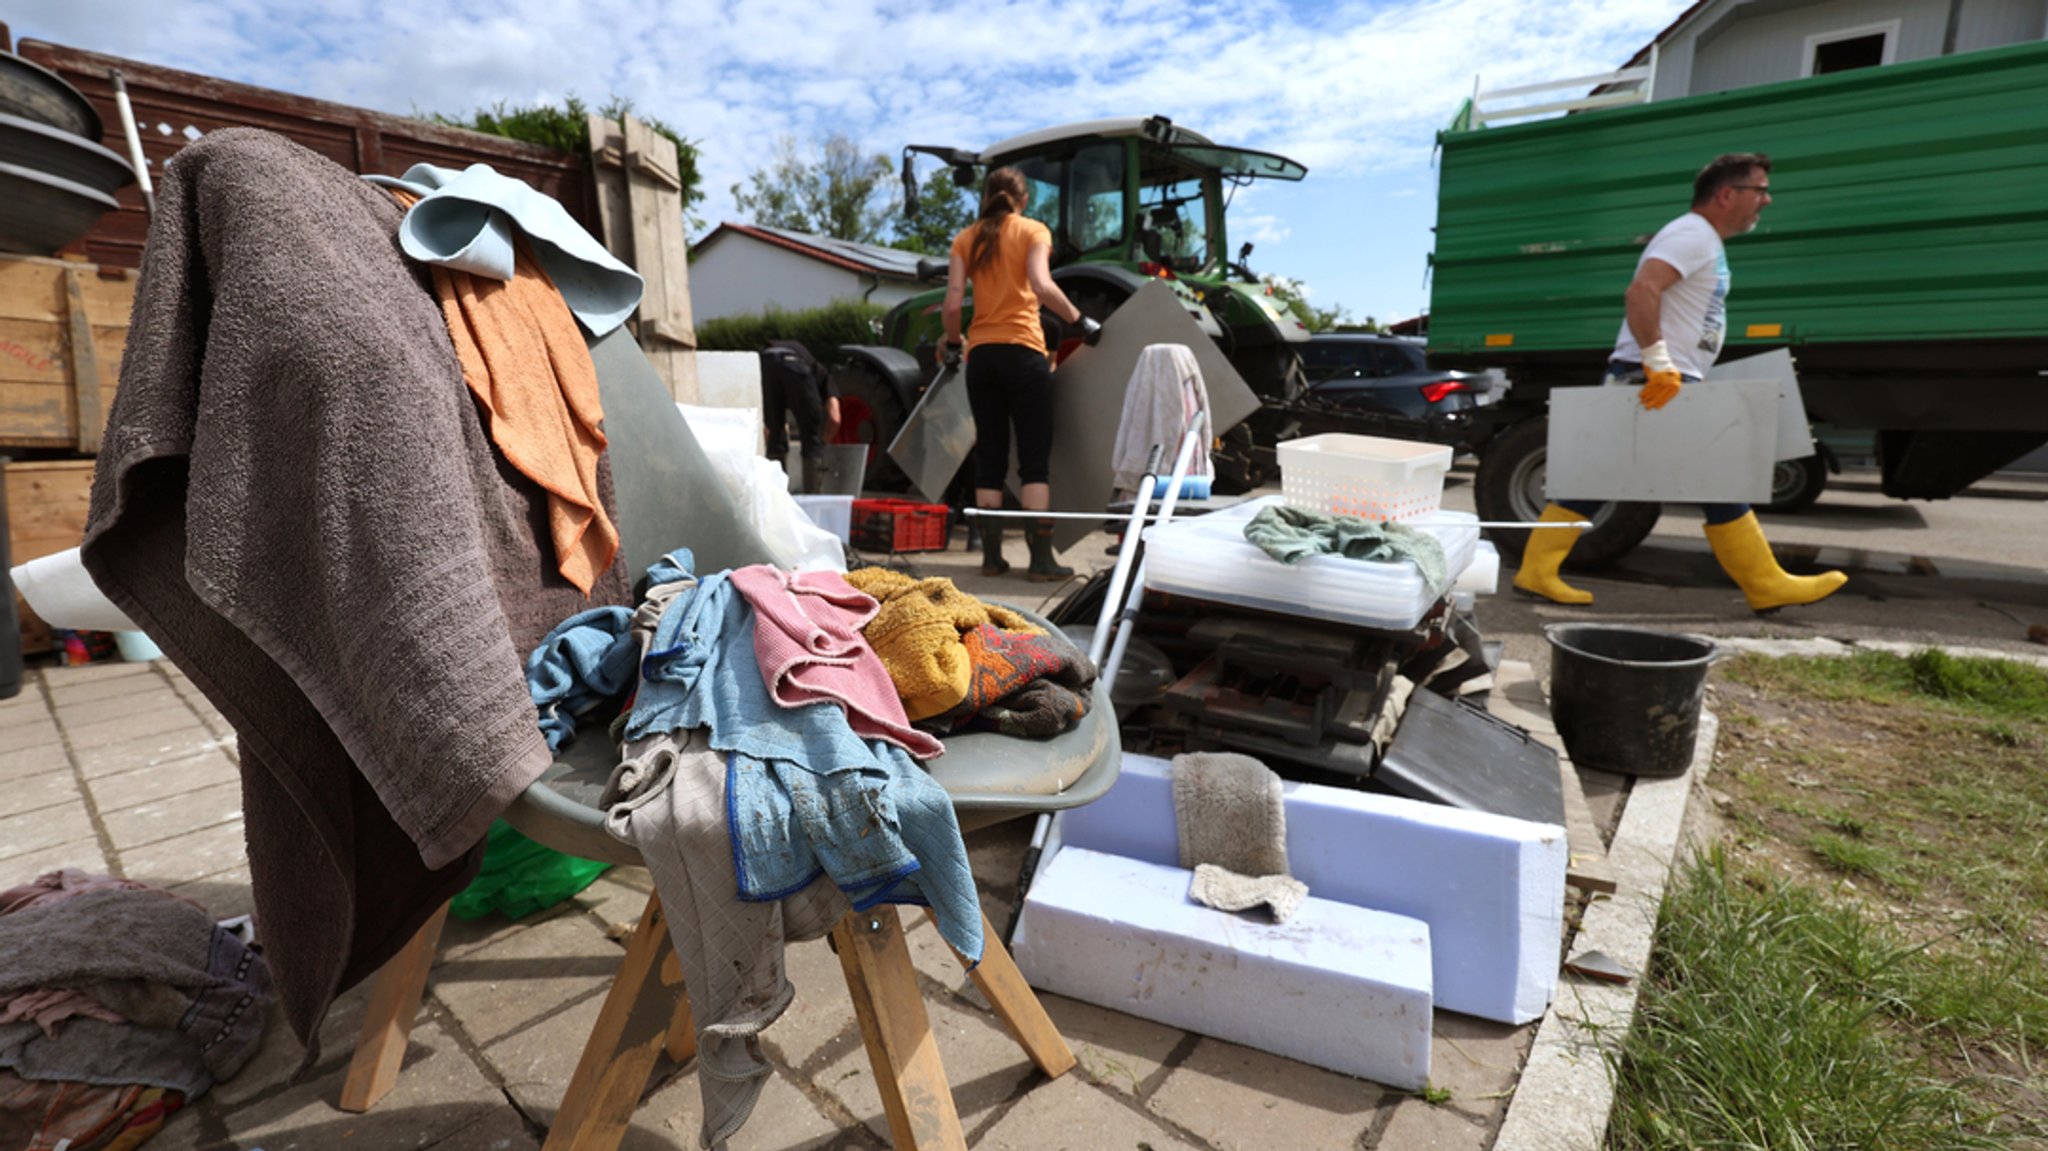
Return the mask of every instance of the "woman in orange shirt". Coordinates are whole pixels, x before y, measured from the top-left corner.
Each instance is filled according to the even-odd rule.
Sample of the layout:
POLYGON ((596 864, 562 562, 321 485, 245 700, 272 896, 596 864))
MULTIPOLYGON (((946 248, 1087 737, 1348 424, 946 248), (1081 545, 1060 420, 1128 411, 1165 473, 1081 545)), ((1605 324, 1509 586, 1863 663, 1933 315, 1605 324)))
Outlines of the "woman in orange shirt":
MULTIPOLYGON (((1050 508, 1048 460, 1052 436, 1051 369, 1039 314, 1041 305, 1090 335, 1100 326, 1085 317, 1049 277, 1051 237, 1045 225, 1022 214, 1028 190, 1021 172, 1005 166, 987 174, 979 218, 953 239, 944 308, 945 362, 956 365, 963 353, 961 320, 964 291, 971 281, 976 305, 966 344, 966 383, 977 430, 975 453, 977 507, 1000 508, 1009 465, 1011 428, 1015 428, 1023 508, 1039 512, 1050 508)), ((1037 582, 1061 580, 1074 573, 1054 560, 1051 519, 1031 520, 1026 533, 1031 557, 1027 578, 1037 582)), ((1002 558, 1000 520, 982 519, 983 575, 1002 575, 1011 566, 1002 558)))

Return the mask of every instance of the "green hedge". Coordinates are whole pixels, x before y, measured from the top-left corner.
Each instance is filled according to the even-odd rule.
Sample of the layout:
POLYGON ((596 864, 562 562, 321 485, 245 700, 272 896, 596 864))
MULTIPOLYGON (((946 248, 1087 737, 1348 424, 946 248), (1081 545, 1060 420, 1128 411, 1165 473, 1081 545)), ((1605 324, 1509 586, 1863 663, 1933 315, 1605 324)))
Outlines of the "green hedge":
POLYGON ((837 357, 837 349, 844 344, 872 344, 879 341, 874 324, 887 312, 883 306, 848 298, 817 309, 787 310, 771 307, 757 315, 723 317, 696 325, 697 347, 704 351, 759 351, 776 339, 794 339, 800 341, 822 362, 829 364, 837 357))

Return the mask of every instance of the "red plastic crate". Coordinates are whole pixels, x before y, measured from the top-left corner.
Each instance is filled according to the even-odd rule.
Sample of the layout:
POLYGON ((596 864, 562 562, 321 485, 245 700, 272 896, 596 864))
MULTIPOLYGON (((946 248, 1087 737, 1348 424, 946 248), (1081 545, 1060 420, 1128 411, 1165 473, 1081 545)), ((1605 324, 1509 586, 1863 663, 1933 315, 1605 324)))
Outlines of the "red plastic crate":
POLYGON ((857 499, 852 502, 850 541, 856 549, 889 552, 920 552, 944 550, 947 544, 948 508, 942 504, 928 504, 896 499, 857 499))

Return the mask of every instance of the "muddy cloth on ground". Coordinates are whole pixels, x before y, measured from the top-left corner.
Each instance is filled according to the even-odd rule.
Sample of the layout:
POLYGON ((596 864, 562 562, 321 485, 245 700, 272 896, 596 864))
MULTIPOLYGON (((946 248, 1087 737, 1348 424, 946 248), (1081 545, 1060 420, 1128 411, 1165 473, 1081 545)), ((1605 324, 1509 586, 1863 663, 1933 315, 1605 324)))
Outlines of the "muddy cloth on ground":
POLYGON ((966 730, 991 731, 1014 737, 1049 738, 1070 729, 1085 716, 1097 670, 1089 658, 1059 632, 1011 632, 986 623, 961 637, 970 668, 969 688, 962 702, 950 711, 921 722, 933 730, 945 733, 966 730))
POLYGON ((1039 629, 1011 610, 986 603, 962 591, 946 578, 919 579, 873 566, 847 574, 848 583, 879 601, 881 607, 862 633, 882 661, 898 691, 908 718, 915 722, 947 713, 963 703, 972 685, 973 664, 962 637, 987 623, 1004 631, 1036 634, 1039 629))
POLYGON ((711 749, 706 729, 655 735, 629 744, 601 800, 609 833, 640 850, 662 898, 662 911, 677 955, 698 1040, 698 1078, 703 1100, 700 1145, 717 1148, 745 1123, 773 1069, 761 1051, 758 1035, 784 1012, 794 995, 784 968, 784 942, 822 937, 851 908, 847 896, 823 876, 778 902, 741 899, 727 827, 726 755, 711 749))
POLYGON ((1455 575, 1449 571, 1441 542, 1427 532, 1394 522, 1377 522, 1350 516, 1335 516, 1282 504, 1264 507, 1245 525, 1244 537, 1282 564, 1292 564, 1310 555, 1327 554, 1360 561, 1388 563, 1413 562, 1433 599, 1444 594, 1455 575))
MULTIPOLYGON (((956 950, 978 962, 982 944, 979 902, 950 796, 906 752, 882 739, 864 740, 852 730, 841 707, 828 701, 784 709, 770 696, 754 650, 754 612, 722 571, 674 595, 662 611, 642 661, 642 679, 625 732, 627 741, 708 727, 710 747, 727 755, 728 822, 739 893, 743 899, 777 901, 809 885, 822 870, 848 895, 858 910, 885 901, 929 904, 939 931, 956 950)), ((689 580, 691 556, 681 549, 649 568, 650 602, 661 587, 689 580)))
POLYGON ((181 1108, 185 1100, 179 1093, 141 1085, 106 1086, 60 1081, 31 1081, 6 1071, 0 1071, 0 1146, 15 1151, 133 1151, 161 1129, 167 1118, 181 1108))
POLYGON ((1290 876, 1286 845, 1284 793, 1281 778, 1255 758, 1235 753, 1183 753, 1172 760, 1172 785, 1181 867, 1195 871, 1189 897, 1220 910, 1240 910, 1263 903, 1268 905, 1276 922, 1285 922, 1308 892, 1306 885, 1290 876))
MULTIPOLYGON (((316 1059, 318 1023, 336 994, 378 969, 474 872, 484 831, 551 760, 522 673, 523 656, 554 624, 590 603, 554 569, 543 493, 493 453, 431 292, 397 249, 398 205, 390 195, 274 133, 237 128, 208 133, 166 165, 95 485, 81 559, 103 592, 143 627, 237 729, 255 909, 290 1025, 316 1059)), ((623 601, 627 584, 615 561, 591 595, 601 604, 623 601)))
POLYGON ((68 1018, 49 1035, 31 1021, 0 1025, 0 1065, 27 1079, 160 1086, 194 1097, 238 1071, 259 1046, 270 997, 269 971, 259 955, 195 904, 154 889, 100 889, 0 916, 0 991, 70 987, 106 999, 130 1021, 116 1024, 93 1018, 68 1018))
POLYGON ((860 631, 878 612, 878 601, 850 586, 840 572, 789 572, 768 564, 736 568, 730 578, 755 611, 755 652, 768 688, 776 703, 788 708, 821 701, 837 702, 845 711, 851 728, 864 739, 883 738, 923 760, 943 754, 944 746, 929 733, 911 728, 889 673, 860 631))

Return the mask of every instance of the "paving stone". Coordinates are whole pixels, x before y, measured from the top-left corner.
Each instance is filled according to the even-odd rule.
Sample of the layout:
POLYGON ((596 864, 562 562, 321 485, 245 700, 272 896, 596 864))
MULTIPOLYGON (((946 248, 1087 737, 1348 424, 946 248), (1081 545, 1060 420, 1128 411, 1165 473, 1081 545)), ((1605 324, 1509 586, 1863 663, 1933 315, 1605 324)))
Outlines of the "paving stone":
POLYGON ((940 934, 931 918, 922 908, 904 907, 899 910, 905 927, 906 943, 911 953, 914 967, 926 978, 948 989, 976 1009, 989 1010, 990 1006, 974 983, 955 953, 940 934))
MULTIPOLYGON (((781 1073, 770 1075, 748 1121, 727 1143, 731 1151, 814 1151, 836 1143, 842 1133, 838 1124, 819 1112, 818 1107, 781 1073)), ((635 1114, 631 1127, 660 1134, 666 1144, 678 1148, 696 1148, 702 1121, 701 1090, 696 1074, 682 1074, 653 1094, 635 1114)))
POLYGON ((520 1110, 536 1122, 546 1123, 557 1109, 604 1002, 604 994, 594 994, 549 1017, 484 1048, 482 1054, 520 1110))
POLYGON ((160 886, 171 887, 227 872, 247 863, 246 840, 242 823, 236 820, 119 853, 124 877, 160 886))
MULTIPOLYGON (((785 950, 786 975, 796 990, 795 999, 785 1013, 762 1033, 762 1043, 771 1055, 792 1068, 803 1068, 841 1037, 855 1033, 857 1022, 839 958, 826 939, 788 945, 785 950)), ((858 1047, 857 1033, 852 1041, 858 1047)))
MULTIPOLYGON (((1025 1084, 1043 1077, 993 1015, 980 1013, 927 999, 925 1005, 964 1129, 974 1129, 1017 1094, 1025 1084)), ((864 1043, 840 1057, 813 1080, 879 1137, 888 1138, 888 1127, 864 1043)))
MULTIPOLYGON (((1159 1123, 1135 1111, 1125 1103, 1070 1074, 1052 1082, 1037 1085, 973 1144, 982 1151, 1134 1151, 1147 1147, 1155 1151, 1198 1151, 1198 1146, 1185 1141, 1159 1123)), ((1274 1142, 1268 1148, 1285 1146, 1274 1142)))
POLYGON ((77 681, 50 679, 46 684, 50 698, 61 708, 105 700, 130 697, 153 692, 173 692, 172 686, 164 677, 157 675, 133 675, 104 679, 92 679, 77 681))
POLYGON ((1378 1121, 1381 1106, 1399 1095, 1383 1087, 1240 1046, 1204 1038, 1178 1068, 1174 1068, 1149 1101, 1150 1110, 1222 1151, 1267 1151, 1272 1148, 1354 1148, 1378 1121))
POLYGON ((25 814, 64 804, 82 805, 83 799, 76 777, 67 760, 49 770, 23 776, 8 782, 0 792, 0 809, 11 815, 25 814))
POLYGON ((542 1143, 528 1128, 524 1120, 514 1108, 508 1105, 501 1107, 488 1117, 464 1127, 445 1139, 432 1145, 432 1151, 537 1151, 542 1143))
MULTIPOLYGON (((238 825, 242 818, 242 790, 238 779, 102 814, 102 823, 118 851, 122 852, 203 829, 232 822, 238 825)), ((101 779, 93 784, 96 795, 107 781, 101 779)))
POLYGON ((112 743, 197 725, 201 722, 185 702, 167 689, 159 696, 147 697, 151 703, 161 702, 161 706, 152 706, 138 711, 128 700, 108 700, 85 705, 76 712, 60 710, 59 714, 67 737, 74 747, 112 743))
POLYGON ((245 865, 224 872, 174 886, 170 890, 203 906, 217 920, 250 914, 254 912, 252 881, 248 869, 245 865))
POLYGON ((130 737, 72 741, 72 755, 86 779, 162 764, 206 752, 223 750, 222 740, 188 713, 170 712, 165 717, 183 716, 180 723, 163 725, 161 730, 141 733, 130 737))
POLYGON ((611 984, 623 959, 623 949, 579 913, 550 918, 435 967, 429 992, 448 1008, 464 1031, 479 1045, 489 1045, 516 1029, 552 1013, 561 1003, 611 984))
MULTIPOLYGON (((55 740, 33 745, 14 746, 5 732, 0 732, 0 744, 5 744, 8 748, 0 753, 0 784, 10 784, 15 780, 71 766, 71 760, 63 744, 55 740)), ((11 806, 4 809, 12 813, 11 806)))
MULTIPOLYGON (((286 1023, 282 1009, 274 1001, 267 1015, 264 1036, 256 1053, 234 1078, 216 1085, 207 1097, 221 1101, 230 1111, 255 1098, 272 1096, 288 1088, 288 1081, 302 1063, 305 1051, 286 1023)), ((322 1057, 318 1066, 322 1074, 337 1065, 345 1066, 352 1057, 370 991, 368 980, 336 998, 320 1028, 322 1057)))
POLYGON ((88 836, 30 851, 0 860, 0 887, 24 883, 46 873, 67 868, 74 868, 96 874, 108 874, 110 869, 96 837, 88 836))
POLYGON ((1185 1037, 1185 1033, 1135 1016, 1041 991, 1038 998, 1077 1057, 1077 1072, 1094 1084, 1135 1098, 1162 1068, 1169 1056, 1185 1037))
POLYGON ((224 784, 240 784, 240 767, 222 752, 210 751, 152 766, 93 778, 87 783, 96 807, 103 815, 224 784))
POLYGON ((260 1146, 267 1151, 350 1151, 357 1148, 425 1148, 470 1126, 492 1120, 507 1108, 503 1095, 439 1023, 428 1019, 413 1030, 407 1058, 391 1092, 368 1113, 357 1115, 341 1112, 334 1106, 346 1073, 349 1049, 339 1045, 331 1055, 323 1055, 320 1073, 274 1096, 257 1098, 228 1113, 228 1126, 234 1138, 244 1147, 260 1146))
POLYGON ((25 715, 21 721, 0 731, 0 744, 12 750, 22 750, 48 748, 62 754, 63 733, 54 720, 46 713, 25 715))
POLYGON ((613 867, 572 899, 577 907, 598 917, 609 930, 617 930, 637 921, 644 910, 653 887, 650 875, 645 869, 637 867, 613 867))
MULTIPOLYGON (((1395 1105, 1390 1119, 1377 1138, 1375 1146, 1393 1151, 1469 1151, 1490 1146, 1501 1116, 1490 1112, 1479 1114, 1472 1109, 1451 1104, 1433 1105, 1418 1097, 1408 1097, 1395 1105)), ((1506 1103, 1498 1100, 1498 1111, 1504 1115, 1506 1103)))
POLYGON ((24 857, 41 850, 81 840, 95 840, 94 830, 83 804, 74 805, 0 818, 0 861, 24 857))
POLYGON ((138 676, 153 677, 154 665, 150 663, 138 663, 123 661, 107 661, 85 665, 43 668, 42 674, 44 685, 54 691, 73 686, 138 676))
POLYGON ((26 686, 13 698, 0 702, 0 738, 12 743, 18 740, 17 731, 26 726, 49 719, 51 713, 42 693, 30 687, 26 686))

